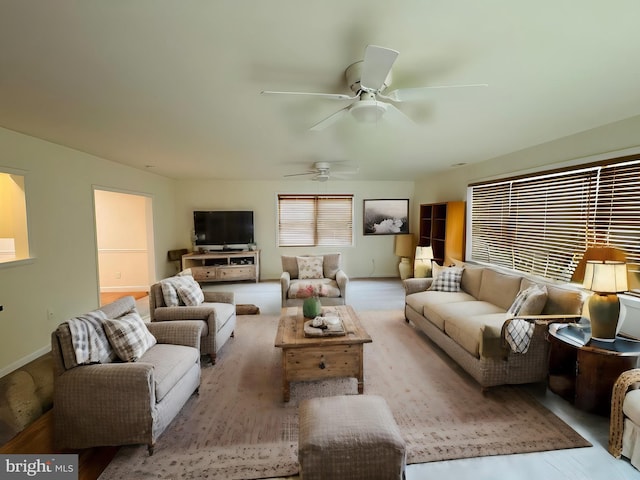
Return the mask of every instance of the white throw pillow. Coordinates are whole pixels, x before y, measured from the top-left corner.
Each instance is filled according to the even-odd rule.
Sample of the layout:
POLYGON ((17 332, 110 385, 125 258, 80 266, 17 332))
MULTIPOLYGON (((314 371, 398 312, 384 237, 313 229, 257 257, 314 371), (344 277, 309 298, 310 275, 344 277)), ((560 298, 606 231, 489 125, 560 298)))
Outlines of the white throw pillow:
POLYGON ((514 300, 513 304, 509 308, 508 313, 514 317, 519 315, 523 316, 532 315, 539 315, 542 311, 546 303, 548 294, 546 286, 537 284, 520 291, 514 300))
POLYGON ((296 257, 297 262, 298 266, 298 279, 319 279, 323 278, 323 262, 324 258, 321 256, 308 256, 306 257, 296 257))
POLYGON ((136 312, 132 312, 116 319, 107 319, 103 321, 103 326, 110 344, 117 355, 122 361, 129 362, 134 362, 138 359, 150 348, 157 343, 156 338, 150 333, 139 314, 136 312))

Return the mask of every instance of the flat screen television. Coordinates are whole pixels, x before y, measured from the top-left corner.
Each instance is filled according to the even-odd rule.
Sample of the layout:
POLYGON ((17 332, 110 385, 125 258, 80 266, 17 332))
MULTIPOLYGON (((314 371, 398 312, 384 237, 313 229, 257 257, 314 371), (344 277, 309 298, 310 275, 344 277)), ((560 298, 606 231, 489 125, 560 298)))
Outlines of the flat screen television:
POLYGON ((253 211, 194 211, 194 225, 195 245, 201 248, 214 250, 225 249, 246 249, 249 243, 254 243, 254 234, 253 211))

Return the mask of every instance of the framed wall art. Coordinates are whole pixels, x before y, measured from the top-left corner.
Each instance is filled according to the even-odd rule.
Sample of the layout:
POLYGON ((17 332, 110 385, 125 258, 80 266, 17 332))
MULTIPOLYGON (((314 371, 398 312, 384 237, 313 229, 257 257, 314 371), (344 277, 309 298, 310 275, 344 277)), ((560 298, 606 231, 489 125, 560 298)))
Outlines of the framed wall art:
POLYGON ((364 235, 390 235, 405 234, 409 233, 409 199, 373 199, 371 200, 364 200, 363 215, 364 231, 364 235))

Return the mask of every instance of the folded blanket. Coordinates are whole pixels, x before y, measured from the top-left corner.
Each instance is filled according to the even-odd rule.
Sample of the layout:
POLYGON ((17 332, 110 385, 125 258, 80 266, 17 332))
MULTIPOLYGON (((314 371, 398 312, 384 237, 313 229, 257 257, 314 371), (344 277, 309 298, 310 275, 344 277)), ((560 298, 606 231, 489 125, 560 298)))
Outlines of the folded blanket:
POLYGON ((110 362, 116 358, 115 354, 110 346, 103 327, 103 321, 107 319, 106 315, 101 311, 97 310, 68 320, 72 343, 78 364, 105 363, 110 362))
POLYGON ((503 327, 503 337, 506 342, 514 353, 527 353, 535 327, 535 322, 524 319, 514 318, 506 321, 503 327))

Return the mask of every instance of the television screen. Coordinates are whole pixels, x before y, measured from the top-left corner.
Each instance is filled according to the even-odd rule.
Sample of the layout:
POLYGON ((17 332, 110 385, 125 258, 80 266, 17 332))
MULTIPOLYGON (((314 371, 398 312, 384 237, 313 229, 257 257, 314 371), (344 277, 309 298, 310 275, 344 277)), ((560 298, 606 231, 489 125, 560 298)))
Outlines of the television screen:
POLYGON ((195 244, 199 246, 231 246, 238 245, 243 246, 254 241, 253 238, 254 234, 253 211, 194 211, 194 222, 195 244))

